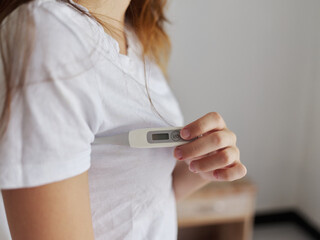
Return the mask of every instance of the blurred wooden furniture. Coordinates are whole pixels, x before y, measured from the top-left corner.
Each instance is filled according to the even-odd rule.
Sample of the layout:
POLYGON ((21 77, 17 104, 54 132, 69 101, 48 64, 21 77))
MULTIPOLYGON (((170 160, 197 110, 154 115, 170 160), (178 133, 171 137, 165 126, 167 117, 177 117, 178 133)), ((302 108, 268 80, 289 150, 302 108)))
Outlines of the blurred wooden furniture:
POLYGON ((205 240, 209 239, 220 240, 252 240, 252 229, 256 192, 256 187, 251 181, 246 178, 245 179, 232 182, 212 182, 180 202, 177 204, 179 230, 178 237, 179 240, 205 240))

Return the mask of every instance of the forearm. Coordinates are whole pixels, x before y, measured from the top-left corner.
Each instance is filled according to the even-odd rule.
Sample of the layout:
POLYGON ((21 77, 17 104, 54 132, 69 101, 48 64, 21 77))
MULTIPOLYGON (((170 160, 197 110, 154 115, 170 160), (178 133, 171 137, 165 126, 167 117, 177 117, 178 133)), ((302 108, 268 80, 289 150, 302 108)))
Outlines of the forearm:
POLYGON ((181 200, 210 182, 210 180, 206 180, 202 178, 199 174, 195 173, 193 173, 188 169, 188 165, 182 161, 178 161, 174 170, 172 174, 173 182, 173 187, 175 195, 177 201, 181 200))

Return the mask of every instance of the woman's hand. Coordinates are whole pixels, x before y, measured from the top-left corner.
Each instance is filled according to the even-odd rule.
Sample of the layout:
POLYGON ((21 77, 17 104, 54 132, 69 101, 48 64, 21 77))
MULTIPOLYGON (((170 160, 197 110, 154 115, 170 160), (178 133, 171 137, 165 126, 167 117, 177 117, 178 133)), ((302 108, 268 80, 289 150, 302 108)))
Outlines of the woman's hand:
POLYGON ((218 181, 231 181, 236 180, 245 176, 247 171, 245 166, 240 161, 240 153, 238 148, 236 145, 236 135, 226 127, 226 125, 222 117, 217 112, 210 112, 197 120, 187 125, 181 130, 180 134, 183 139, 188 140, 195 138, 196 139, 188 143, 176 147, 174 151, 174 156, 179 160, 184 160, 189 166, 189 170, 200 175, 203 179, 218 181))

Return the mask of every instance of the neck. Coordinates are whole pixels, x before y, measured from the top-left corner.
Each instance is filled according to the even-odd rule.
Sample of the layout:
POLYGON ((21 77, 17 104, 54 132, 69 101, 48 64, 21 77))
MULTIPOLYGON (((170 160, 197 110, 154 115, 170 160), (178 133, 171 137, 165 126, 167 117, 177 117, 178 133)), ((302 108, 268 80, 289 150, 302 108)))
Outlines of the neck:
POLYGON ((81 5, 87 8, 92 14, 97 16, 100 19, 113 27, 118 31, 123 32, 124 28, 125 20, 125 13, 129 5, 131 0, 78 0, 74 2, 76 2, 81 5))

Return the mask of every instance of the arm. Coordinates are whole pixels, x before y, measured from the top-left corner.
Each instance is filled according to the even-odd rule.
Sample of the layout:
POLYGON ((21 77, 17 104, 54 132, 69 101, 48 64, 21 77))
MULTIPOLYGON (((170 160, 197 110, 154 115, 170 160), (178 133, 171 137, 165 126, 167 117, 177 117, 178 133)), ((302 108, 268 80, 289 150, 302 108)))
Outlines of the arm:
POLYGON ((6 213, 11 234, 13 240, 40 240, 55 239, 60 240, 64 239, 73 240, 93 240, 94 238, 91 216, 87 171, 79 175, 65 180, 36 187, 15 189, 10 189, 2 190, 3 197, 6 213))
POLYGON ((185 162, 178 161, 172 175, 173 179, 173 187, 175 195, 176 200, 179 201, 191 194, 193 192, 199 189, 210 182, 209 180, 205 179, 204 179, 198 174, 194 173, 189 170, 188 165, 184 163, 185 162))
POLYGON ((177 202, 211 181, 233 181, 245 176, 247 171, 245 166, 240 161, 240 153, 238 148, 236 145, 236 135, 227 128, 225 122, 219 114, 214 112, 210 112, 199 119, 189 124, 182 129, 180 133, 182 138, 186 139, 186 140, 198 137, 198 138, 188 143, 176 147, 174 151, 174 155, 178 161, 172 175, 173 187, 177 202))

